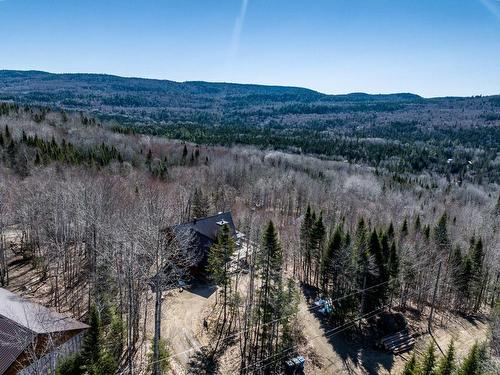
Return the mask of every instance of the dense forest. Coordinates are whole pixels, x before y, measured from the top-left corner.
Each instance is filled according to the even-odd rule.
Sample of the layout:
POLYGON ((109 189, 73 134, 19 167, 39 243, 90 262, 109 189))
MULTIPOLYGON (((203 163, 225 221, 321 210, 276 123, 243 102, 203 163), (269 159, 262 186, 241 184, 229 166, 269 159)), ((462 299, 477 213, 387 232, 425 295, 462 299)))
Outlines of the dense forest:
MULTIPOLYGON (((452 344, 445 355, 437 356, 434 346, 408 360, 404 374, 494 373, 494 359, 498 354, 499 243, 500 205, 498 183, 498 118, 480 117, 499 107, 493 98, 441 99, 449 108, 413 96, 375 97, 366 102, 364 96, 332 98, 301 89, 269 89, 228 85, 222 90, 262 105, 263 95, 310 102, 283 110, 303 115, 309 110, 329 112, 329 108, 349 100, 351 124, 375 111, 389 113, 383 123, 360 129, 338 123, 331 139, 325 136, 333 130, 322 121, 303 125, 277 124, 263 127, 240 124, 181 123, 146 125, 81 112, 26 104, 39 98, 23 93, 19 104, 7 102, 0 104, 0 285, 10 288, 20 281, 15 267, 21 262, 31 265, 23 284, 44 285, 44 304, 90 323, 81 354, 60 364, 59 374, 165 373, 174 367, 176 373, 216 374, 281 374, 283 360, 306 353, 310 373, 320 373, 321 366, 316 361, 300 316, 304 297, 328 299, 331 311, 324 320, 324 336, 373 339, 373 327, 379 325, 383 314, 394 311, 436 330, 452 317, 485 318, 492 328, 464 357, 454 357, 452 344), (162 286, 174 284, 194 262, 187 246, 189 240, 167 236, 164 229, 189 219, 231 210, 238 230, 245 234, 245 257, 232 264, 238 245, 224 228, 209 253, 207 270, 211 283, 217 285, 216 302, 205 317, 207 344, 190 346, 187 364, 180 370, 176 361, 183 355, 162 335, 167 326, 176 325, 168 297, 161 294, 162 286), (443 123, 464 109, 460 126, 444 125, 433 129, 413 119, 393 121, 404 106, 420 106, 411 117, 433 109, 449 113, 443 123), (303 153, 282 152, 293 147, 301 148, 303 153), (317 108, 317 101, 325 101, 324 109, 317 108), (322 159, 304 153, 322 154, 322 159)), ((194 82, 187 87, 213 96, 213 86, 194 82)), ((89 76, 91 80, 108 85, 111 77, 89 76)), ((361 361, 356 365, 372 373, 379 369, 361 361)), ((50 86, 53 77, 40 73, 40 81, 50 86)), ((80 76, 67 76, 67 80, 80 82, 80 76)), ((107 105, 121 107, 122 101, 112 101, 107 105)), ((142 80, 133 81, 140 93, 142 80)), ((151 82, 163 89, 165 82, 151 82)))
POLYGON ((103 118, 114 119, 117 130, 163 136, 201 144, 220 145, 254 145, 266 150, 271 149, 302 154, 312 154, 334 160, 363 164, 386 169, 399 174, 408 173, 434 172, 453 181, 499 182, 500 97, 440 98, 425 99, 413 94, 372 95, 359 93, 344 95, 327 95, 301 88, 200 82, 179 82, 87 74, 53 74, 41 72, 0 71, 0 99, 25 104, 31 104, 91 112, 103 118))

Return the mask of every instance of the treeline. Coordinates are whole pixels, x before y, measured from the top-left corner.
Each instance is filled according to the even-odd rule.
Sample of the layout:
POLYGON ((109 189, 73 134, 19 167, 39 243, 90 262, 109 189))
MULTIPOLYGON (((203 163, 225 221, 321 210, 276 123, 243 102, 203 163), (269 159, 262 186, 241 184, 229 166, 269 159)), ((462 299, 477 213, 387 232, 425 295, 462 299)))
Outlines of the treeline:
MULTIPOLYGON (((152 123, 131 122, 124 117, 115 116, 121 125, 111 125, 112 130, 121 133, 133 132, 160 136, 192 142, 197 144, 220 145, 254 145, 262 148, 317 155, 352 163, 365 164, 400 174, 430 172, 437 173, 459 182, 466 180, 477 182, 500 182, 500 175, 495 167, 495 161, 500 150, 500 127, 493 123, 482 126, 456 126, 450 123, 440 124, 428 123, 422 119, 385 121, 379 124, 369 118, 360 123, 343 118, 321 119, 314 118, 291 123, 268 118, 262 113, 257 116, 263 119, 254 124, 248 123, 255 120, 255 113, 209 113, 197 112, 184 119, 177 118, 175 111, 167 111, 164 117, 152 123)), ((43 121, 50 109, 46 107, 33 107, 25 106, 24 111, 30 111, 35 122, 43 121)), ((20 107, 15 104, 1 103, 0 115, 19 111, 20 107)), ((82 125, 95 125, 99 123, 96 119, 81 114, 82 125)), ((102 118, 113 119, 113 116, 106 115, 102 118)), ((270 108, 271 113, 279 109, 270 108)), ((63 116, 67 117, 66 112, 62 111, 63 116)))
MULTIPOLYGON (((168 169, 173 166, 178 165, 194 166, 200 163, 200 147, 194 147, 189 154, 185 144, 181 154, 169 159, 166 155, 161 159, 153 156, 152 150, 148 149, 146 153, 141 149, 139 154, 132 155, 132 158, 125 159, 115 145, 102 142, 97 144, 91 144, 84 147, 80 145, 76 146, 64 138, 58 143, 53 136, 48 140, 44 139, 36 134, 28 136, 23 129, 20 139, 14 138, 7 124, 4 129, 0 129, 0 152, 3 162, 22 176, 27 176, 31 168, 56 162, 76 166, 81 165, 98 168, 107 166, 114 162, 121 163, 128 161, 139 167, 143 166, 154 176, 165 181, 168 177, 168 169)), ((82 123, 90 124, 92 120, 82 117, 82 123)), ((208 163, 208 157, 204 157, 203 163, 208 163)))
MULTIPOLYGON (((300 231, 300 252, 293 257, 293 273, 302 280, 305 284, 314 286, 319 289, 324 296, 330 298, 332 302, 332 309, 329 319, 336 324, 345 322, 365 313, 385 306, 397 287, 400 268, 400 254, 396 247, 396 235, 392 223, 385 229, 369 228, 363 219, 360 219, 354 234, 347 230, 341 222, 327 230, 321 214, 317 215, 309 206, 305 212, 300 231)), ((406 226, 402 231, 408 231, 406 226)))
POLYGON ((333 308, 330 317, 333 323, 341 323, 365 312, 385 306, 396 299, 403 308, 409 304, 413 305, 421 312, 432 303, 431 286, 437 278, 440 286, 439 301, 440 309, 448 309, 467 314, 478 312, 484 306, 493 307, 498 295, 497 287, 499 274, 492 274, 484 265, 485 254, 481 238, 471 238, 469 250, 464 253, 458 245, 454 246, 448 232, 448 216, 444 213, 435 225, 423 224, 418 214, 412 224, 405 218, 397 231, 391 223, 381 228, 368 225, 362 217, 354 231, 349 231, 345 226, 342 218, 338 223, 324 224, 322 215, 307 207, 300 229, 300 247, 291 260, 293 264, 292 272, 306 284, 318 288, 323 295, 331 299, 333 308), (409 246, 414 241, 422 241, 424 245, 418 253, 409 246), (441 262, 443 272, 440 274, 436 267, 441 262))
POLYGON ((487 375, 496 373, 495 366, 491 360, 489 355, 487 346, 476 342, 472 347, 465 358, 461 362, 457 361, 453 340, 451 341, 446 352, 442 358, 438 361, 436 354, 436 348, 433 342, 431 342, 422 356, 418 359, 414 353, 406 364, 400 375, 487 375))
POLYGON ((27 175, 31 165, 38 166, 42 164, 46 165, 52 162, 59 162, 72 165, 104 166, 109 165, 112 161, 123 162, 123 158, 114 146, 109 146, 103 143, 99 145, 91 147, 85 150, 80 147, 75 147, 72 143, 68 142, 64 139, 59 143, 55 141, 53 136, 50 141, 40 138, 36 135, 32 136, 27 136, 23 130, 21 140, 16 141, 12 136, 8 126, 6 126, 4 130, 0 130, 0 150, 6 160, 16 171, 22 175, 27 175), (34 156, 22 152, 23 145, 27 146, 30 150, 34 151, 34 156))
POLYGON ((339 126, 327 127, 323 130, 321 124, 311 125, 287 126, 274 122, 252 126, 241 125, 237 122, 213 126, 200 123, 174 122, 167 126, 157 125, 130 125, 129 128, 136 132, 183 140, 200 144, 219 145, 255 145, 263 148, 320 155, 339 160, 346 160, 352 163, 361 163, 399 173, 435 172, 458 181, 468 180, 480 182, 484 179, 493 182, 500 182, 500 176, 494 165, 494 161, 500 151, 500 127, 496 126, 467 129, 426 129, 425 126, 417 127, 412 123, 407 127, 403 127, 401 123, 379 126, 372 126, 368 128, 354 131, 338 130, 339 126))

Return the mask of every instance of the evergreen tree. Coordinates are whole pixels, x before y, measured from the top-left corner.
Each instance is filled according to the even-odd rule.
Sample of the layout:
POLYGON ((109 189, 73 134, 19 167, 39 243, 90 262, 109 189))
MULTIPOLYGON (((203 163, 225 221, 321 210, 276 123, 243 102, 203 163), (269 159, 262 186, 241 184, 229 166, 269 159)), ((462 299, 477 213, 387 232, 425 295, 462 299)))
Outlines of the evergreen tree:
POLYGON ((379 238, 376 230, 373 230, 370 236, 369 244, 369 248, 368 248, 370 255, 373 255, 378 269, 378 278, 385 278, 385 263, 379 238))
MULTIPOLYGON (((355 240, 353 256, 355 257, 355 263, 357 266, 357 277, 356 277, 359 290, 360 289, 365 289, 368 285, 369 280, 368 280, 370 269, 370 258, 368 250, 368 243, 365 224, 363 218, 361 218, 358 223, 355 240)), ((366 300, 366 291, 360 294, 361 311, 364 313, 367 306, 366 300)))
POLYGON ((463 283, 463 278, 462 280, 465 265, 461 250, 459 246, 455 246, 450 258, 451 275, 452 285, 452 289, 457 299, 456 304, 458 309, 463 305, 464 299, 462 287, 463 283))
POLYGON ((450 265, 452 269, 451 272, 452 272, 452 276, 455 282, 459 282, 461 275, 463 263, 462 252, 459 246, 455 246, 454 250, 450 258, 450 265))
POLYGON ((124 329, 123 322, 115 308, 114 307, 110 313, 111 317, 111 320, 108 337, 108 350, 111 357, 114 362, 118 365, 123 349, 123 337, 124 329))
POLYGON ((322 288, 327 291, 330 281, 335 278, 334 260, 338 257, 340 250, 342 246, 342 232, 340 226, 337 227, 328 245, 325 250, 322 258, 321 269, 322 288))
POLYGON ((41 160, 40 155, 37 149, 34 163, 35 165, 39 165, 41 164, 41 160))
POLYGON ((420 232, 421 228, 421 221, 420 216, 421 215, 417 214, 414 225, 415 232, 420 232))
POLYGON ((382 253, 386 267, 388 267, 390 255, 390 251, 389 238, 387 234, 388 233, 382 233, 380 237, 380 244, 382 253))
POLYGON ((472 263, 472 268, 474 280, 477 283, 481 283, 482 279, 483 260, 484 256, 483 243, 480 237, 474 244, 472 248, 470 256, 472 263))
MULTIPOLYGON (((170 353, 168 350, 167 343, 164 339, 160 339, 158 343, 159 355, 160 366, 159 367, 161 373, 157 375, 167 374, 170 367, 170 353)), ((148 354, 148 373, 152 372, 153 366, 154 356, 151 350, 148 354)), ((154 345, 151 343, 151 347, 154 345)))
MULTIPOLYGON (((114 374, 118 368, 121 351, 121 333, 123 329, 122 323, 117 321, 120 320, 116 313, 116 321, 111 320, 111 327, 106 335, 103 325, 103 321, 94 303, 89 310, 89 324, 90 326, 85 335, 83 341, 80 359, 81 368, 83 369, 85 374, 92 375, 101 375, 114 374)), ((113 315, 113 312, 102 315, 113 315)))
POLYGON ((484 254, 483 243, 480 237, 475 243, 472 251, 470 256, 472 263, 472 290, 474 294, 475 298, 473 309, 474 311, 478 311, 480 307, 481 303, 484 285, 486 283, 485 276, 483 270, 484 254))
POLYGON ((187 155, 188 155, 188 152, 186 144, 185 143, 183 149, 182 153, 182 157, 183 163, 185 163, 187 155))
POLYGON ((276 346, 277 336, 273 334, 275 328, 273 326, 278 324, 281 313, 281 307, 279 303, 282 284, 282 275, 281 271, 282 265, 282 251, 273 222, 270 221, 264 233, 262 244, 257 255, 257 267, 261 281, 259 311, 262 329, 260 335, 261 358, 264 358, 272 354, 273 350, 276 346), (273 325, 270 322, 277 322, 273 325))
POLYGON ((86 333, 83 341, 81 353, 82 361, 87 369, 98 363, 101 353, 101 322, 99 314, 97 308, 94 304, 90 306, 89 319, 89 328, 86 333))
POLYGON ((282 251, 273 222, 270 221, 265 231, 261 248, 258 259, 260 269, 262 270, 262 274, 263 280, 276 281, 281 280, 282 255, 282 251))
POLYGON ((14 140, 11 140, 8 145, 7 148, 7 155, 8 155, 11 166, 15 166, 16 162, 16 154, 17 150, 16 145, 14 140))
POLYGON ((315 265, 314 280, 316 286, 317 284, 319 275, 319 271, 321 261, 321 257, 323 253, 326 231, 323 222, 322 215, 321 212, 319 216, 315 221, 312 228, 310 242, 311 256, 314 261, 315 265))
POLYGON ((229 264, 234 253, 236 246, 235 242, 232 236, 231 236, 229 227, 226 223, 219 231, 216 242, 211 246, 208 258, 208 270, 213 281, 221 288, 221 292, 223 299, 224 323, 227 321, 227 309, 229 290, 231 286, 231 277, 229 268, 229 264))
POLYGON ((406 217, 405 217, 402 224, 400 232, 402 238, 406 237, 408 233, 408 225, 406 217))
POLYGON ((300 242, 303 258, 304 256, 303 267, 304 276, 306 282, 309 282, 309 275, 311 267, 311 247, 310 249, 311 241, 311 236, 313 224, 313 220, 311 208, 308 204, 301 226, 300 233, 300 242))
POLYGON ((83 374, 81 356, 78 354, 73 354, 57 362, 57 366, 55 371, 55 375, 79 375, 83 374))
POLYGON ((426 240, 429 240, 430 238, 430 227, 429 225, 425 225, 424 230, 424 236, 426 240))
POLYGON ((209 203, 206 197, 201 190, 202 189, 196 188, 193 194, 192 205, 192 218, 202 218, 207 216, 209 212, 209 203))
POLYGON ((476 342, 473 346, 469 352, 467 356, 462 363, 458 371, 458 375, 480 375, 484 374, 484 366, 486 358, 486 353, 484 345, 480 345, 476 342))
POLYGON ((294 330, 293 324, 298 312, 298 307, 300 300, 300 294, 293 279, 289 278, 287 281, 286 286, 280 294, 279 305, 281 308, 281 317, 280 324, 281 322, 282 339, 280 345, 283 351, 294 345, 294 330))
POLYGON ((436 373, 436 375, 451 375, 454 373, 455 367, 455 351, 453 341, 451 341, 448 347, 448 349, 445 356, 443 357, 439 363, 436 373))
POLYGON ((464 259, 459 281, 460 299, 462 303, 462 307, 464 307, 467 312, 470 306, 471 292, 472 291, 474 274, 473 269, 473 263, 470 257, 466 256, 464 259))
POLYGON ((102 375, 115 374, 116 370, 117 370, 118 364, 110 354, 108 351, 103 351, 100 356, 99 361, 93 366, 93 370, 89 374, 96 375, 102 375))
POLYGON ((418 375, 433 375, 435 374, 435 370, 434 370, 436 362, 435 347, 434 343, 432 342, 431 342, 427 349, 427 350, 418 368, 418 375))
POLYGON ((388 228, 387 233, 389 240, 393 240, 394 238, 395 233, 393 223, 391 222, 388 228))
POLYGON ((416 358, 415 353, 413 353, 409 361, 407 361, 401 374, 402 375, 414 375, 416 374, 417 366, 417 362, 416 358))
POLYGON ((397 251, 395 242, 392 242, 390 249, 390 254, 389 258, 388 267, 390 277, 394 278, 398 278, 397 277, 399 273, 399 259, 397 251))
MULTIPOLYGON (((389 280, 382 251, 377 233, 374 229, 370 235, 369 246, 369 253, 375 261, 376 270, 372 271, 369 275, 368 282, 366 287, 369 287, 383 283, 389 280)), ((387 285, 383 284, 367 292, 367 296, 369 296, 369 306, 373 308, 377 307, 386 302, 387 294, 387 285)))
POLYGON ((354 254, 355 258, 360 256, 361 254, 366 252, 367 250, 367 235, 366 231, 367 231, 364 220, 362 217, 358 222, 358 223, 355 236, 355 240, 354 247, 355 245, 355 250, 354 254))
POLYGON ((152 153, 151 149, 149 149, 146 158, 146 166, 147 166, 149 171, 151 171, 152 167, 152 153))
POLYGON ((447 225, 447 215, 445 212, 440 218, 434 230, 434 238, 438 251, 442 254, 448 254, 450 250, 451 245, 448 234, 447 225))

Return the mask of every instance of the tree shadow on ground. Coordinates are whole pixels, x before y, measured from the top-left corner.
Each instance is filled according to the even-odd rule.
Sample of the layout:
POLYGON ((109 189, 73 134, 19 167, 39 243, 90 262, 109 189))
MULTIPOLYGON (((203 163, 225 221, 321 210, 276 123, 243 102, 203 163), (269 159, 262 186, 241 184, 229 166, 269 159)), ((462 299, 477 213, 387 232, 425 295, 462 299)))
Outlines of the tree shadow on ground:
POLYGON ((217 358, 213 353, 212 349, 206 347, 202 347, 197 351, 193 354, 188 364, 188 374, 199 375, 215 375, 219 374, 219 367, 217 358))
POLYGON ((216 286, 207 284, 195 283, 194 283, 192 287, 184 291, 187 292, 198 295, 205 298, 209 298, 217 289, 216 286))
POLYGON ((320 322, 320 326, 325 333, 326 338, 346 366, 349 362, 358 367, 362 367, 370 374, 378 374, 380 366, 390 373, 394 363, 394 354, 378 350, 374 345, 377 339, 370 330, 360 329, 357 323, 352 325, 350 329, 339 331, 335 327, 347 327, 344 325, 335 325, 330 322, 326 316, 319 312, 319 308, 314 308, 313 300, 317 297, 317 289, 306 285, 302 285, 302 290, 308 304, 310 311, 316 318, 320 322))
MULTIPOLYGON (((219 375, 219 360, 224 354, 226 350, 236 344, 238 336, 230 332, 221 335, 217 332, 227 332, 228 325, 226 322, 226 328, 220 324, 216 324, 211 331, 211 342, 206 346, 201 347, 192 355, 188 364, 188 373, 198 375, 219 375)), ((216 320, 218 323, 219 319, 216 320)))
POLYGON ((458 315, 468 322, 476 327, 478 326, 478 322, 482 324, 486 324, 488 321, 488 319, 484 316, 480 315, 460 314, 458 315))

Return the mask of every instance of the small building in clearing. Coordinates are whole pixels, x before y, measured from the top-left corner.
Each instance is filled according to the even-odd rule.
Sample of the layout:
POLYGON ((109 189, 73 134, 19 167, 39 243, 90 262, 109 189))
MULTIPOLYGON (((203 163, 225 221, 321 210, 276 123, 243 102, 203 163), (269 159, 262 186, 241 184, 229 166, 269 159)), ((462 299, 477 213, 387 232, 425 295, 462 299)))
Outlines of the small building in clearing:
POLYGON ((10 292, 0 287, 0 374, 8 375, 15 374, 25 375, 29 374, 50 373, 54 370, 59 360, 69 355, 79 351, 84 333, 88 329, 87 325, 62 315, 10 292))

